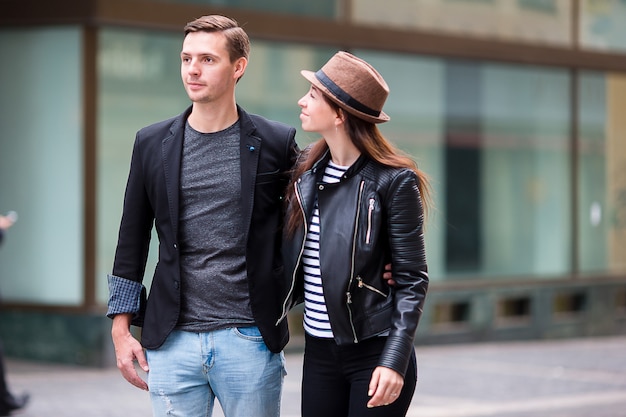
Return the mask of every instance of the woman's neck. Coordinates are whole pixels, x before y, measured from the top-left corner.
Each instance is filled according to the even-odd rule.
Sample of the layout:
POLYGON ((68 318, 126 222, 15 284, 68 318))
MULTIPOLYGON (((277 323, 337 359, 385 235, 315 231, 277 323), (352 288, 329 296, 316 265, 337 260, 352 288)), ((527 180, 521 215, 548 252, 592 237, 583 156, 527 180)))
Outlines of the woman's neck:
POLYGON ((361 153, 347 136, 341 134, 330 140, 326 140, 329 147, 332 162, 337 165, 342 166, 351 166, 359 157, 361 153))

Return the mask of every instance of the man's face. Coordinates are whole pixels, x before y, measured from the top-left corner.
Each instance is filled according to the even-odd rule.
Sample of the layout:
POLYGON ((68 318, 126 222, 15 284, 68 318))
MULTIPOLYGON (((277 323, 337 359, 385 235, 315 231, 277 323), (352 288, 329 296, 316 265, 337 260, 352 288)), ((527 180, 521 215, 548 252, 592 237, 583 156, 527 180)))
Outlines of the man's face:
POLYGON ((186 92, 193 103, 207 103, 216 102, 223 98, 233 96, 237 79, 243 75, 247 62, 246 58, 240 58, 231 63, 229 54, 226 48, 226 38, 221 32, 191 32, 184 38, 181 54, 181 76, 186 92))

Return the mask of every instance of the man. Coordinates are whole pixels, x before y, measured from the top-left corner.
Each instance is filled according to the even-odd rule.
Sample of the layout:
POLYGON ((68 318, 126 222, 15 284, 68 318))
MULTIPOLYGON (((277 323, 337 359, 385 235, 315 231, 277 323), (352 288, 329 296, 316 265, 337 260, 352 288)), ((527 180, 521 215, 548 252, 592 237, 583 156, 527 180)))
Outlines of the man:
POLYGON ((244 74, 248 62, 249 38, 233 19, 214 15, 202 17, 186 25, 181 55, 181 78, 192 105, 179 116, 144 128, 136 134, 113 269, 108 278, 110 291, 108 316, 113 318, 112 333, 118 368, 131 384, 149 391, 155 416, 210 416, 216 397, 227 417, 279 416, 281 390, 284 373, 283 349, 289 339, 286 319, 277 324, 281 314, 281 302, 286 292, 280 255, 283 193, 289 171, 298 151, 294 128, 247 113, 235 103, 235 85, 244 74), (159 257, 147 301, 142 284, 153 223, 159 237, 159 257), (143 325, 141 344, 130 333, 130 324, 143 325), (147 383, 137 374, 135 362, 148 374, 147 383))

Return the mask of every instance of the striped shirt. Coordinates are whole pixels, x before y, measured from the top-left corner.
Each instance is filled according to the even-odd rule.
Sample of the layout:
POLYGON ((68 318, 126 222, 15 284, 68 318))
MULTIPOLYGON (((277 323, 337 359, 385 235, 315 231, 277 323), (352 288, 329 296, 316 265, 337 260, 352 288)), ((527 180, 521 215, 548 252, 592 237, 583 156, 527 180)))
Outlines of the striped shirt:
MULTIPOLYGON (((306 237, 302 260, 303 264, 305 301, 304 318, 304 328, 307 333, 316 337, 329 338, 333 338, 333 333, 330 324, 323 292, 320 266, 319 245, 320 229, 319 206, 316 198, 313 214, 309 225, 309 229, 306 237)), ((323 183, 337 183, 349 167, 340 166, 330 162, 325 170, 322 180, 323 183)))

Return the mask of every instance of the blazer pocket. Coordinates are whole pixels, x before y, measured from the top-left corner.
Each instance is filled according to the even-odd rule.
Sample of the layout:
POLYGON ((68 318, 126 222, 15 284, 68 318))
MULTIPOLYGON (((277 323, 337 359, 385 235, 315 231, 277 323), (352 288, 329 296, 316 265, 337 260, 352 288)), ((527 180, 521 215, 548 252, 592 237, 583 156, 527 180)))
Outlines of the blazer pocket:
POLYGON ((266 172, 257 174, 256 179, 256 184, 259 185, 275 182, 280 179, 283 175, 284 174, 281 174, 280 170, 276 170, 271 172, 266 172))

